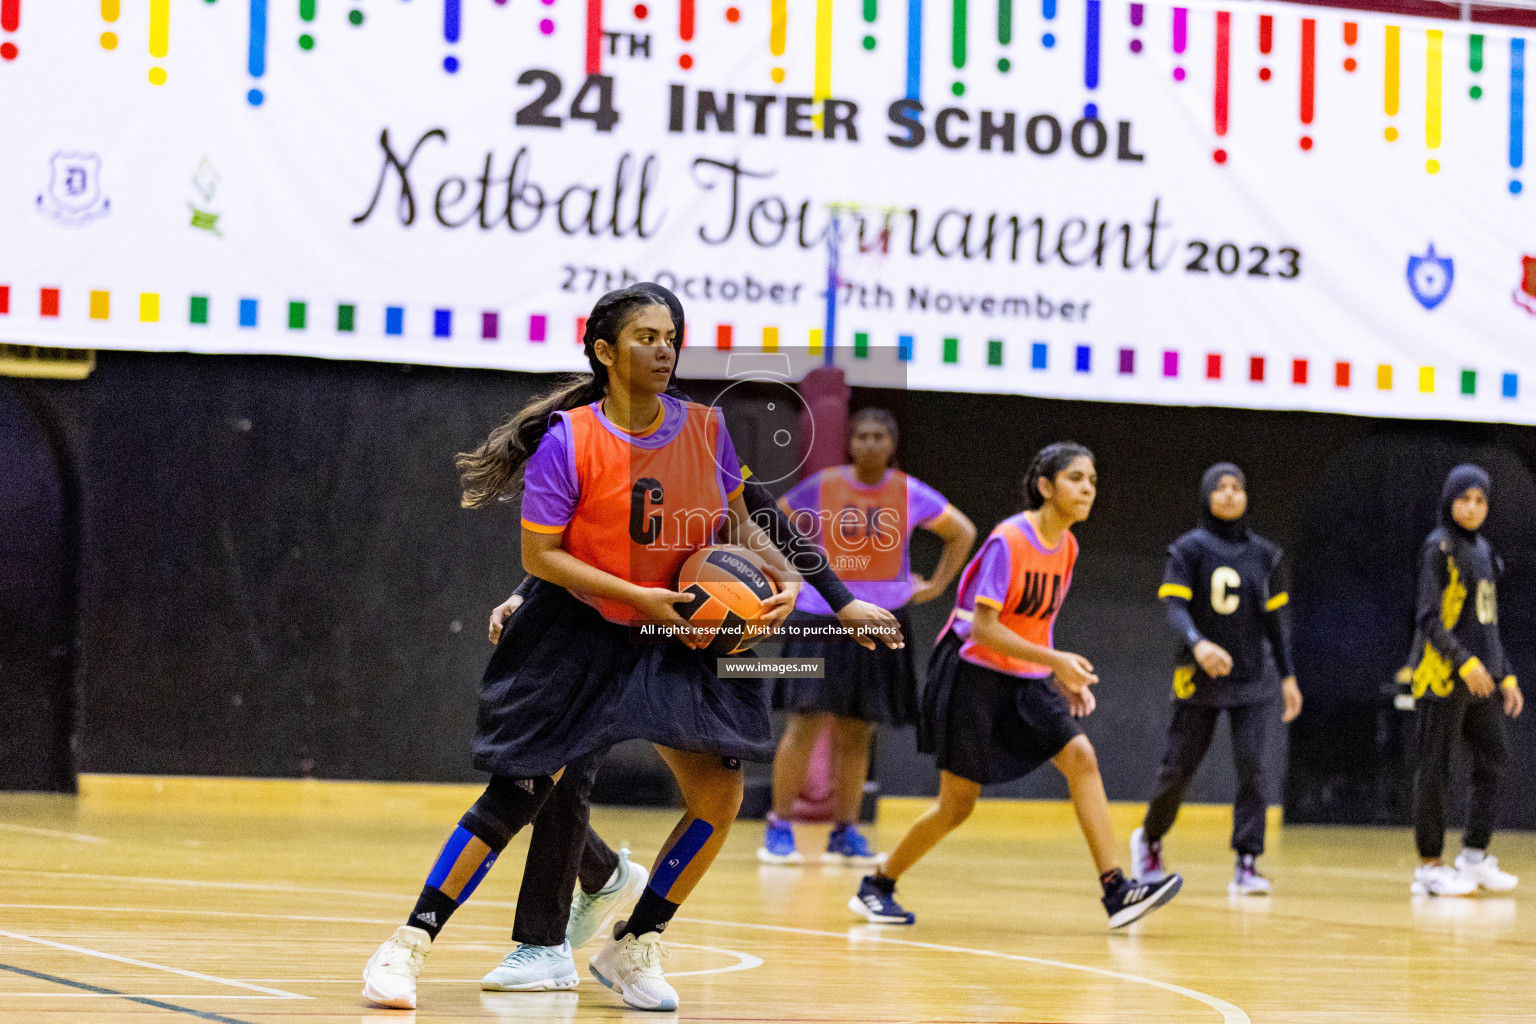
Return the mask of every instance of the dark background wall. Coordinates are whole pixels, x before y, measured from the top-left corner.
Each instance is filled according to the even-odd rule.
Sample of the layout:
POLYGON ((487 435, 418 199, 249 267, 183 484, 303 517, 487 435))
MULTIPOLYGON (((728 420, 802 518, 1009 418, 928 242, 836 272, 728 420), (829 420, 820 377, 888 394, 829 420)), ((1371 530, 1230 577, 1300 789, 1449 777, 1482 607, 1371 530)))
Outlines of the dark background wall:
POLYGON ((0 789, 71 791, 74 787, 71 749, 74 654, 73 646, 76 568, 70 538, 79 528, 66 447, 33 409, 26 396, 0 379, 0 789))
MULTIPOLYGON (((487 655, 485 617, 519 580, 517 510, 461 511, 451 459, 549 382, 537 375, 281 358, 104 353, 86 382, 5 382, 0 390, 58 438, 78 490, 78 538, 64 557, 78 557, 78 640, 73 675, 78 769, 85 771, 468 781, 476 686, 487 655)), ((1019 476, 1034 449, 1071 436, 1097 452, 1102 489, 1092 519, 1078 528, 1083 554, 1056 637, 1097 664, 1100 708, 1087 722, 1113 799, 1145 799, 1152 785, 1167 720, 1172 650, 1155 597, 1165 546, 1193 523, 1197 479, 1210 462, 1231 458, 1248 470, 1253 525, 1291 554, 1298 661, 1308 708, 1290 732, 1290 765, 1280 729, 1271 755, 1276 801, 1284 783, 1290 816, 1306 820, 1403 820, 1401 725, 1382 690, 1408 651, 1414 562, 1447 468, 1474 456, 1493 469, 1496 489, 1489 532, 1510 565, 1500 593, 1502 624, 1518 670, 1536 679, 1536 482, 1536 429, 922 392, 855 394, 854 404, 889 404, 905 427, 901 455, 905 469, 939 488, 985 531, 1018 508, 1019 476)), ((932 793, 937 774, 906 732, 881 737, 877 770, 885 793, 932 793)), ((1518 723, 1518 783, 1505 788, 1505 820, 1536 827, 1536 738, 1530 716, 1518 723)), ((1224 730, 1193 789, 1195 800, 1229 800, 1233 786, 1224 730)), ((1065 788, 1051 771, 995 791, 1003 795, 1065 796, 1065 788)), ((949 606, 944 599, 918 609, 916 643, 926 652, 949 606)), ((917 565, 931 567, 937 543, 919 543, 917 565)), ((752 431, 744 421, 736 439, 752 462, 752 431)))

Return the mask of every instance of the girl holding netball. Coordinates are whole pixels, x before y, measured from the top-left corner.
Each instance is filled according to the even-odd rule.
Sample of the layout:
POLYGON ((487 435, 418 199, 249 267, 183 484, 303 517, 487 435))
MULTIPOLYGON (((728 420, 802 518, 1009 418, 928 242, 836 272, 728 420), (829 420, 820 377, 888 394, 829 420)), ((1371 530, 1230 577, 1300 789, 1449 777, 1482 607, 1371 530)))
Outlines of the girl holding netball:
POLYGON ((518 641, 500 643, 482 682, 474 765, 493 778, 446 843, 407 922, 372 956, 365 970, 364 998, 379 1005, 414 1008, 416 981, 431 943, 454 910, 466 900, 513 836, 537 816, 565 766, 627 738, 651 739, 677 779, 687 810, 662 848, 638 904, 589 965, 593 975, 637 1009, 672 1010, 678 998, 660 970, 660 933, 719 852, 742 797, 741 758, 767 760, 772 750, 766 687, 762 680, 720 679, 704 655, 675 641, 632 643, 631 623, 686 624, 679 607, 692 599, 670 587, 687 556, 716 542, 718 532, 759 552, 785 586, 765 604, 763 618, 773 624, 791 609, 799 584, 742 503, 743 474, 719 411, 668 396, 680 341, 665 289, 640 284, 602 296, 591 312, 583 341, 591 372, 526 407, 460 462, 466 506, 503 498, 523 476, 522 559, 527 571, 555 585, 532 594, 512 624, 518 641))
MULTIPOLYGON (((786 493, 779 503, 797 529, 819 539, 824 561, 841 574, 856 597, 896 612, 904 636, 912 631, 904 605, 925 603, 943 593, 964 563, 976 536, 972 522, 933 488, 891 466, 897 443, 897 425, 889 411, 868 407, 852 415, 849 431, 850 463, 813 474, 786 493), (919 526, 937 534, 945 545, 931 580, 911 573, 909 547, 911 534, 919 526)), ((781 652, 784 658, 824 659, 824 679, 781 679, 776 686, 774 705, 790 713, 774 762, 773 802, 759 859, 767 863, 801 863, 790 820, 817 737, 830 726, 833 746, 835 822, 823 861, 872 864, 879 859, 857 827, 858 811, 867 774, 870 742, 877 725, 904 727, 917 721, 917 688, 912 656, 905 648, 864 648, 826 631, 835 621, 831 605, 815 588, 803 588, 786 628, 792 631, 781 652)))
POLYGON ((1152 886, 1125 877, 1117 861, 1107 800, 1093 747, 1075 720, 1092 712, 1096 703, 1090 687, 1099 680, 1086 657, 1053 648, 1053 625, 1070 586, 1078 548, 1070 527, 1088 518, 1096 495, 1097 478, 1092 453, 1080 445, 1063 441, 1044 448, 1033 458, 1024 481, 1028 508, 998 525, 962 573, 957 602, 930 662, 919 733, 919 749, 935 753, 941 770, 939 800, 915 822, 881 871, 866 877, 848 906, 857 915, 875 923, 912 924, 916 918, 895 900, 895 887, 902 874, 970 816, 983 785, 1019 779, 1050 760, 1066 778, 1073 805, 1096 867, 1111 928, 1127 925, 1167 902, 1178 892, 1183 880, 1175 874, 1152 886))
MULTIPOLYGON (((649 877, 645 868, 628 860, 628 851, 611 849, 589 826, 589 794, 605 751, 597 751, 569 764, 533 824, 512 934, 516 946, 482 979, 481 988, 496 991, 544 991, 574 988, 579 983, 572 952, 600 933, 607 922, 642 891, 649 877)), ((853 631, 858 643, 872 649, 875 635, 890 649, 904 646, 896 617, 881 607, 856 599, 809 540, 796 531, 778 507, 769 491, 743 468, 748 479, 742 497, 754 520, 771 536, 775 545, 837 609, 838 620, 853 631)), ((554 585, 529 574, 507 601, 493 610, 490 622, 490 643, 499 643, 508 621, 528 595, 554 585)), ((681 333, 682 307, 673 306, 672 313, 681 333)), ((675 389, 670 393, 686 401, 688 397, 675 389)), ((509 633, 508 644, 520 639, 509 633)))

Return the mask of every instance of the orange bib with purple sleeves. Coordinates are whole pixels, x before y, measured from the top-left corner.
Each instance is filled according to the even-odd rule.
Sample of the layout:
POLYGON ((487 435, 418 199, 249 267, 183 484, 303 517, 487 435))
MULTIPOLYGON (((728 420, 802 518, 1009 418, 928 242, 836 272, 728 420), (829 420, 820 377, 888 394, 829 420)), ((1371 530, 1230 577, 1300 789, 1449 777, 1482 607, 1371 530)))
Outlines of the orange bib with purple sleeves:
MULTIPOLYGON (((693 552, 713 544, 727 513, 727 499, 720 483, 717 461, 720 425, 717 410, 693 403, 683 403, 684 422, 673 439, 658 448, 644 448, 607 428, 591 405, 562 414, 569 425, 579 500, 562 539, 562 548, 589 565, 641 586, 672 589, 681 566, 693 552)), ((606 598, 578 595, 610 621, 625 625, 641 616, 634 606, 606 598)))
POLYGON ((857 486, 849 481, 841 468, 822 472, 817 505, 826 517, 821 524, 821 542, 831 567, 843 580, 851 582, 877 582, 900 581, 907 538, 908 494, 907 476, 899 471, 891 470, 883 482, 875 488, 857 486))
MULTIPOLYGON (((1027 641, 1047 647, 1052 647, 1052 628, 1066 591, 1078 551, 1076 539, 1070 531, 1053 552, 1045 553, 1037 549, 1019 526, 1004 522, 993 533, 1002 537, 1008 546, 1011 575, 1006 599, 999 613, 1000 623, 1027 641)), ((962 645, 961 655, 968 660, 985 663, 1006 674, 1028 676, 1050 675, 1049 667, 1001 653, 968 637, 962 645)), ((966 569, 959 586, 960 592, 964 592, 981 561, 979 554, 966 569)))

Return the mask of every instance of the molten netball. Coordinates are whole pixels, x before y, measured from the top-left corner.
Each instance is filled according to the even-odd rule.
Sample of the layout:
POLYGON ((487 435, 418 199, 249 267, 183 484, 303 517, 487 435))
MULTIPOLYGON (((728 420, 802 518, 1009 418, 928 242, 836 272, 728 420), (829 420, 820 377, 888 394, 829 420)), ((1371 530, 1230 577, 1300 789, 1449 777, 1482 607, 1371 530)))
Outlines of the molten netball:
POLYGON ((760 637, 748 634, 746 624, 760 619, 763 603, 779 591, 778 585, 766 574, 764 560, 746 548, 729 544, 702 549, 690 557, 680 569, 677 590, 695 595, 694 603, 677 606, 694 628, 683 640, 690 646, 718 656, 741 653, 751 648, 760 637))

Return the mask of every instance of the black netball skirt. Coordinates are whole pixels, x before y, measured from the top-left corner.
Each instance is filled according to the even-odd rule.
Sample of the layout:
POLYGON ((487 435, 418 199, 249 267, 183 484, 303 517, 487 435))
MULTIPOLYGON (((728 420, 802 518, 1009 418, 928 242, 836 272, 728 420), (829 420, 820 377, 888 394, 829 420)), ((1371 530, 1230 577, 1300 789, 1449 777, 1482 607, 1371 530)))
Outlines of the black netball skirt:
MULTIPOLYGON (((912 653, 913 636, 910 618, 904 608, 895 612, 908 646, 894 650, 877 641, 875 650, 870 651, 848 637, 789 639, 784 644, 782 658, 824 658, 824 679, 781 679, 776 682, 773 707, 795 714, 831 713, 837 716, 892 726, 908 726, 918 721, 917 683, 912 653)), ((812 628, 839 624, 836 617, 794 611, 785 625, 812 628)))
POLYGON ((918 733, 918 750, 936 755, 937 767, 979 784, 1003 783, 1023 777, 1053 758, 1064 746, 1082 732, 1065 699, 1050 679, 1023 679, 970 663, 959 656, 961 640, 951 631, 941 641, 930 660, 918 733))
POLYGON ((643 739, 671 748, 746 760, 770 761, 773 753, 767 681, 759 678, 721 680, 714 671, 714 660, 675 641, 643 642, 631 639, 629 628, 611 623, 561 587, 537 587, 509 622, 482 679, 474 756, 476 769, 514 778, 548 775, 582 756, 629 739, 643 739))

